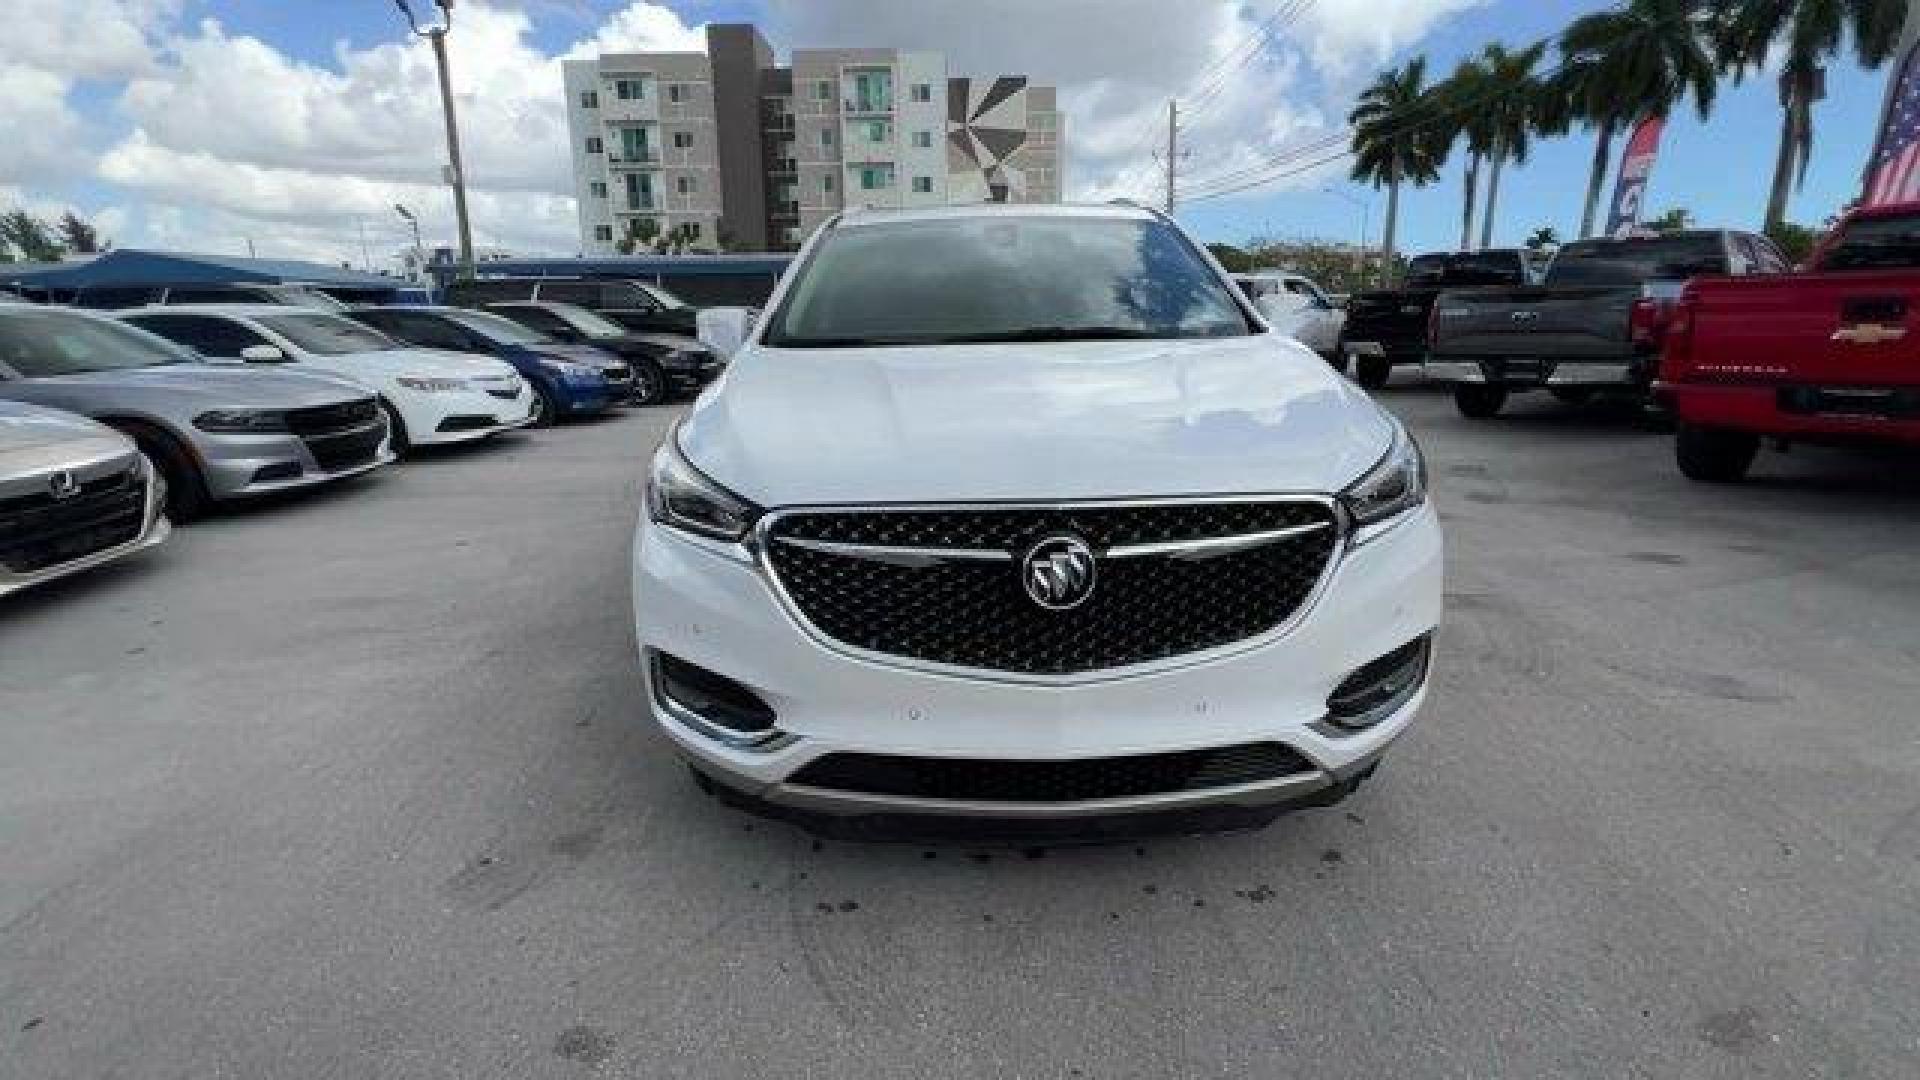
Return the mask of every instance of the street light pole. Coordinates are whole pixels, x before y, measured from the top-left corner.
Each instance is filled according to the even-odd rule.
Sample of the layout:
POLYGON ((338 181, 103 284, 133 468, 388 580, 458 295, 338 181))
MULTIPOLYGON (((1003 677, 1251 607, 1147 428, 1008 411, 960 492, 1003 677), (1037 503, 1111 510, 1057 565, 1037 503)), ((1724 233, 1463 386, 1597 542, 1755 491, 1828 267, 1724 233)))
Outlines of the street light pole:
POLYGON ((411 226, 414 242, 416 272, 422 276, 426 275, 426 255, 421 238, 420 228, 417 218, 406 206, 396 203, 393 209, 411 226))
POLYGON ((408 0, 395 0, 414 34, 427 39, 432 47, 436 62, 448 150, 450 179, 453 190, 458 236, 460 271, 461 277, 471 277, 473 273, 473 255, 465 183, 445 39, 451 24, 451 10, 454 0, 432 0, 441 13, 439 24, 423 27, 418 25, 408 0))

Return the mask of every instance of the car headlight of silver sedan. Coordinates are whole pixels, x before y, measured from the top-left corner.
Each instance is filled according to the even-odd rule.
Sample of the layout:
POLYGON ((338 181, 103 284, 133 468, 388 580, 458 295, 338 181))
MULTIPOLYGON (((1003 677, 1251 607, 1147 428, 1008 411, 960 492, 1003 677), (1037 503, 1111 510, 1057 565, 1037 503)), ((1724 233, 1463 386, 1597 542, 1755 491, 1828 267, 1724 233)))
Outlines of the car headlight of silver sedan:
POLYGON ((1416 443, 1404 429, 1396 426, 1394 440, 1389 450, 1375 466, 1341 493, 1340 500, 1353 525, 1352 542, 1356 545, 1368 542, 1387 530, 1405 514, 1423 504, 1427 494, 1427 477, 1424 459, 1416 443))
POLYGON ((737 543, 744 539, 759 515, 759 508, 728 491, 703 475, 688 462, 678 448, 672 432, 654 456, 649 476, 647 503, 649 515, 657 523, 705 538, 737 543))

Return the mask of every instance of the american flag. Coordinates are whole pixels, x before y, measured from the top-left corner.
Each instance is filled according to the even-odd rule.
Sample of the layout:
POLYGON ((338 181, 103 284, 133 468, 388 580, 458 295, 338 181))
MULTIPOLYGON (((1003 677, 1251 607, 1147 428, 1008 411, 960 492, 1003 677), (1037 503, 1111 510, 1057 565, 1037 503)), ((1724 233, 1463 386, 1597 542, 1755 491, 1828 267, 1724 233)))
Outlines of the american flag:
POLYGON ((1917 27, 1911 3, 1898 73, 1884 113, 1883 125, 1871 166, 1868 171, 1863 202, 1867 207, 1920 200, 1920 61, 1920 41, 1915 40, 1917 27))

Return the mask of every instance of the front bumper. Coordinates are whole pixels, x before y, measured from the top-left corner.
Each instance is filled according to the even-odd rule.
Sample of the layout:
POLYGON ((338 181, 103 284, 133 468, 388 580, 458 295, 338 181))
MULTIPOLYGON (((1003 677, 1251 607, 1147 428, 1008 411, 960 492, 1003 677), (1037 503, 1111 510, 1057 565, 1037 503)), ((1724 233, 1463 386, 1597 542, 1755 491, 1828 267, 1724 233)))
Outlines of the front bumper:
MULTIPOLYGON (((217 501, 305 488, 369 472, 394 461, 390 437, 384 438, 370 459, 341 467, 324 468, 306 439, 287 433, 238 434, 195 431, 191 446, 199 461, 209 495, 217 501)), ((335 434, 350 437, 363 429, 335 434)), ((381 418, 376 425, 384 431, 385 420, 381 418)), ((375 424, 364 429, 371 434, 375 424)))
POLYGON ((1442 544, 1436 516, 1430 504, 1366 545, 1344 552, 1316 603, 1287 634, 1260 647, 1198 663, 1103 681, 1037 685, 922 671, 847 655, 817 641, 793 622, 759 568, 641 518, 634 555, 635 630, 644 657, 658 651, 718 673, 747 687, 776 712, 780 737, 758 746, 732 745, 687 720, 671 703, 649 694, 652 716, 691 764, 737 802, 806 815, 867 819, 897 817, 1036 822, 1098 821, 1213 809, 1264 813, 1339 797, 1409 725, 1424 700, 1427 675, 1407 702, 1375 727, 1349 734, 1324 723, 1329 695, 1354 670, 1436 629, 1441 609, 1442 544), (1303 772, 1254 783, 1076 803, 957 802, 823 790, 790 779, 815 759, 834 753, 1051 762, 1215 749, 1259 742, 1281 742, 1311 763, 1303 772))
POLYGON ((530 386, 523 379, 514 398, 500 398, 482 391, 468 391, 413 393, 405 403, 398 402, 410 441, 415 445, 438 445, 473 441, 531 424, 537 417, 536 403, 530 386))
POLYGON ((143 506, 140 530, 133 538, 115 546, 35 571, 16 572, 0 562, 0 596, 90 569, 159 545, 171 535, 171 524, 163 513, 166 496, 165 481, 151 463, 142 461, 146 476, 146 495, 143 506))

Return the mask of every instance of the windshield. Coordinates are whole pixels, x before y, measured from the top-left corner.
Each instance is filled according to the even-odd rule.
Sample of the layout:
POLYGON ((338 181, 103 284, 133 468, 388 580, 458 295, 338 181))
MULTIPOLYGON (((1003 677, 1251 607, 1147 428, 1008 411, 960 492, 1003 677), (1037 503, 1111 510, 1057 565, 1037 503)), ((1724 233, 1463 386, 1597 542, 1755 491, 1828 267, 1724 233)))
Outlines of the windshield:
POLYGON ((258 323, 285 338, 301 351, 318 355, 342 355, 398 348, 393 340, 367 326, 346 318, 317 311, 290 310, 253 316, 258 323))
POLYGON ((1505 284, 1521 281, 1525 276, 1520 258, 1513 251, 1488 251, 1475 253, 1453 255, 1447 260, 1444 277, 1447 284, 1464 286, 1505 284))
POLYGON ((1698 235, 1574 243, 1560 250, 1544 277, 1547 285, 1629 285, 1657 278, 1687 278, 1702 274, 1726 273, 1727 263, 1717 236, 1698 235))
POLYGON ((660 285, 650 283, 636 282, 634 284, 644 291, 665 308, 670 310, 690 307, 687 303, 671 291, 660 285))
POLYGON ((768 330, 767 344, 784 347, 848 347, 993 341, 1211 337, 1249 334, 1249 324, 1228 289, 1177 230, 1156 219, 979 214, 970 216, 846 225, 826 235, 799 274, 768 330))
POLYGON ((497 343, 533 345, 553 343, 553 339, 531 328, 500 315, 483 312, 461 310, 441 313, 443 317, 474 331, 497 343))
POLYGON ((1920 268, 1920 219, 1912 216, 1890 216, 1859 219, 1848 225, 1836 245, 1827 252, 1821 269, 1842 270, 1896 268, 1903 269, 1920 268))
POLYGON ((567 322, 577 330, 593 338, 608 338, 625 336, 627 331, 617 324, 587 309, 573 305, 556 303, 548 305, 552 313, 567 322))
POLYGON ((154 335, 121 323, 65 311, 9 311, 0 316, 0 361, 29 379, 88 372, 137 369, 164 365, 197 362, 197 354, 154 335))

